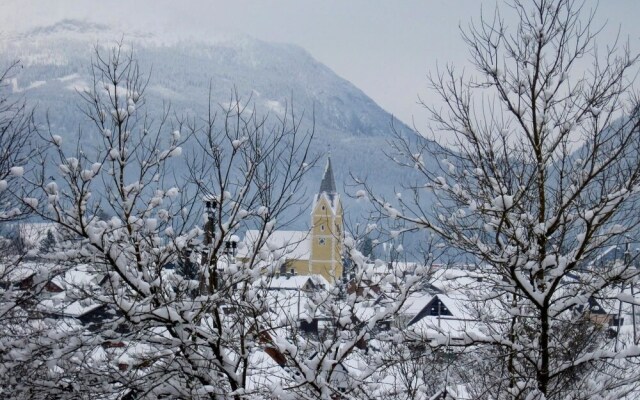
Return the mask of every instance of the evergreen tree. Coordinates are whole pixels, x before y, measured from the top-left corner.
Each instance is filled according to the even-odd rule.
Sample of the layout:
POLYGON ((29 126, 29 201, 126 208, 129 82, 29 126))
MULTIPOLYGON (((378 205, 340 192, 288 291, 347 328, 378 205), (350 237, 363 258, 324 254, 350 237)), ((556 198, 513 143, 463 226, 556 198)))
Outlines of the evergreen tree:
POLYGON ((46 237, 41 241, 39 249, 41 254, 47 254, 53 251, 55 247, 56 243, 56 240, 54 235, 50 228, 47 231, 46 237))
POLYGON ((374 258, 373 249, 373 240, 367 235, 366 235, 360 244, 360 248, 359 249, 362 254, 370 259, 374 258))

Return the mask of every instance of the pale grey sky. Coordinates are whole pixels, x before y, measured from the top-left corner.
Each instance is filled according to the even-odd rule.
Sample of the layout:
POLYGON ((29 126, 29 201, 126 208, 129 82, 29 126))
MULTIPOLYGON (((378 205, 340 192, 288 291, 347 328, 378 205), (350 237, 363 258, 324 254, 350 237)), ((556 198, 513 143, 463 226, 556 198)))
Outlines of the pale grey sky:
MULTIPOLYGON (((419 129, 426 121, 425 112, 416 104, 418 95, 428 102, 436 101, 427 86, 426 75, 437 64, 454 63, 462 67, 466 65, 467 52, 460 38, 458 26, 478 17, 481 7, 492 11, 496 0, 413 0, 391 1, 369 0, 238 0, 232 1, 197 0, 0 0, 0 34, 53 23, 64 18, 80 19, 120 26, 123 31, 132 30, 150 31, 168 36, 197 37, 227 33, 246 34, 263 40, 294 43, 304 47, 317 59, 360 88, 384 108, 409 124, 414 116, 419 129)), ((640 39, 640 25, 636 22, 640 13, 640 0, 601 0, 598 5, 597 22, 609 22, 600 40, 605 43, 613 38, 619 29, 624 37, 629 37, 632 46, 637 52, 640 39)), ((597 6, 597 1, 587 0, 589 7, 597 6)))

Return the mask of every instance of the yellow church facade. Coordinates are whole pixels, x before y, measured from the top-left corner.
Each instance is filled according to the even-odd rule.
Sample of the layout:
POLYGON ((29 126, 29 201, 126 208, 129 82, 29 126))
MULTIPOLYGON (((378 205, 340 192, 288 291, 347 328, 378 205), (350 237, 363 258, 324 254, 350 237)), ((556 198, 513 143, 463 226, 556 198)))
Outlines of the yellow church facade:
MULTIPOLYGON (((321 275, 330 282, 334 282, 343 276, 343 265, 342 258, 344 238, 343 221, 343 210, 339 194, 337 192, 330 157, 325 167, 319 191, 315 194, 311 211, 311 227, 309 231, 273 231, 264 245, 282 256, 278 261, 280 266, 280 273, 294 273, 300 275, 321 275)), ((248 231, 245 236, 244 243, 246 249, 253 249, 259 235, 259 231, 248 231)), ((247 258, 239 255, 240 260, 247 258)))
POLYGON ((343 211, 340 197, 337 192, 330 159, 329 157, 326 165, 319 191, 315 196, 311 214, 310 252, 309 267, 309 273, 322 275, 330 281, 342 277, 343 271, 342 258, 344 237, 343 224, 343 211))

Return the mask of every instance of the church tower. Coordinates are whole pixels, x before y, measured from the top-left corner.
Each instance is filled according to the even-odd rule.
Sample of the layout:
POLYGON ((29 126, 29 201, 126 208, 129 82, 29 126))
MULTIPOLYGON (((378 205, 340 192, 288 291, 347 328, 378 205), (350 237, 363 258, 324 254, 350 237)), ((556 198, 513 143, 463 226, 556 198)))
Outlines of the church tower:
POLYGON ((321 274, 331 282, 341 278, 343 272, 342 255, 344 235, 343 226, 343 211, 339 195, 336 190, 330 157, 328 157, 319 191, 315 196, 311 216, 311 252, 309 262, 309 269, 311 274, 321 274))

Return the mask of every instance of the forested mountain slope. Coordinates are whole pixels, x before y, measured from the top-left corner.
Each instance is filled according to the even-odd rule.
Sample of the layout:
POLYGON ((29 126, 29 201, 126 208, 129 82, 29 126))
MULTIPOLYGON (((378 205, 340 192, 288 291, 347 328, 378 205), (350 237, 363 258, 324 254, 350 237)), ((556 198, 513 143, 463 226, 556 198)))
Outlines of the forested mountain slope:
MULTIPOLYGON (((80 108, 82 102, 78 93, 93 85, 89 67, 96 48, 104 55, 116 43, 121 42, 125 51, 132 50, 142 69, 151 73, 147 91, 147 109, 157 116, 170 104, 173 113, 198 119, 206 115, 210 91, 213 103, 223 106, 228 103, 234 91, 259 114, 269 114, 274 121, 288 109, 303 117, 303 127, 308 130, 315 123, 316 138, 313 150, 319 154, 331 153, 338 187, 349 182, 349 172, 359 177, 367 177, 372 186, 391 190, 401 181, 402 171, 389 162, 383 153, 392 137, 392 116, 352 84, 340 77, 301 48, 293 45, 270 43, 246 37, 224 37, 195 41, 162 41, 150 34, 119 32, 108 27, 67 19, 54 25, 0 37, 1 58, 4 65, 16 59, 22 63, 22 69, 12 82, 12 90, 37 106, 40 125, 44 125, 46 115, 55 134, 68 138, 78 134, 81 127, 79 144, 88 152, 97 133, 87 122, 80 108)), ((319 183, 322 168, 318 167, 309 177, 308 188, 310 201, 319 183)), ((346 200, 347 211, 361 210, 361 204, 346 200)), ((411 132, 407 126, 396 120, 393 124, 397 131, 411 132)), ((298 223, 302 226, 308 222, 304 215, 298 223)), ((74 141, 64 141, 67 145, 79 143, 74 141)))

